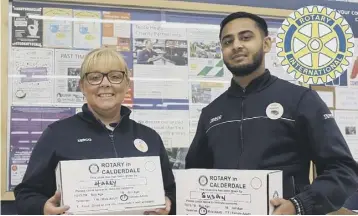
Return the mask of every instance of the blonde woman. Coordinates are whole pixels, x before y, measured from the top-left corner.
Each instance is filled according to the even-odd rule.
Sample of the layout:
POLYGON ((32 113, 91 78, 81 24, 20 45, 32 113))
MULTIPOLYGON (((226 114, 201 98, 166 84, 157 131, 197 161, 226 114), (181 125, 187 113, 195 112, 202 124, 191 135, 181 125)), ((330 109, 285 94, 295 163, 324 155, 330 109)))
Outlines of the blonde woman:
POLYGON ((130 119, 131 110, 121 104, 129 88, 128 68, 122 56, 112 49, 106 48, 100 48, 92 51, 86 56, 81 66, 80 79, 80 88, 87 102, 82 106, 82 112, 63 120, 58 121, 48 126, 34 148, 23 180, 14 190, 18 214, 61 214, 67 211, 70 207, 58 205, 61 195, 56 191, 55 176, 55 167, 60 160, 70 160, 102 158, 146 156, 160 156, 166 200, 166 209, 158 209, 154 212, 147 212, 147 214, 174 214, 175 185, 174 178, 166 151, 160 136, 153 130, 130 119), (148 146, 147 152, 138 151, 133 143, 136 138, 142 139, 148 146), (85 143, 78 143, 78 138, 91 138, 85 143))

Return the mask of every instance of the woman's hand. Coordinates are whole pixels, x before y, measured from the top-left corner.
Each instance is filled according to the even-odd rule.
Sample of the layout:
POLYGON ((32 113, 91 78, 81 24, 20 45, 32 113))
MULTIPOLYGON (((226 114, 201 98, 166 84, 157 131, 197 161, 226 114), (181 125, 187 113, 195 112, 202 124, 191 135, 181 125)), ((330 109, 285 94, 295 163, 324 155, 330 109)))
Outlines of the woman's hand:
POLYGON ((168 215, 171 209, 171 206, 172 204, 169 198, 167 197, 165 197, 165 206, 166 206, 165 208, 157 209, 154 211, 145 212, 144 214, 147 215, 168 215))
POLYGON ((47 200, 44 206, 44 214, 47 215, 52 215, 65 214, 65 213, 69 208, 69 206, 59 206, 59 205, 61 198, 61 194, 58 190, 52 197, 47 200))

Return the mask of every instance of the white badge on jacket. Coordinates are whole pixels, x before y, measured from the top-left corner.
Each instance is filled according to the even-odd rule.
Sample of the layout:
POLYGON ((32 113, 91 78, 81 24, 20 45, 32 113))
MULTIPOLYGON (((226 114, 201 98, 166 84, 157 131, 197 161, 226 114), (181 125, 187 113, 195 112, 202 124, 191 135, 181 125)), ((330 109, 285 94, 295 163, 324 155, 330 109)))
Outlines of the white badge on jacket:
POLYGON ((135 139, 134 141, 134 145, 137 149, 138 150, 142 152, 147 152, 148 150, 148 146, 145 141, 144 141, 141 139, 135 139))
POLYGON ((273 120, 275 120, 281 118, 284 112, 283 106, 281 104, 277 103, 272 103, 268 105, 266 109, 266 113, 267 117, 273 120))

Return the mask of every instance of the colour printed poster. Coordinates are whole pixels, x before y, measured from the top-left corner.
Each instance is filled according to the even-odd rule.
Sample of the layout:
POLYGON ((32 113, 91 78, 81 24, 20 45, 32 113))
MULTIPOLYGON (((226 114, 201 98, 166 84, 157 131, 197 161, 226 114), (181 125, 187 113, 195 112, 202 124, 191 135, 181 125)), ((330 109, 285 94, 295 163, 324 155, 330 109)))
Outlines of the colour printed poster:
POLYGON ((63 118, 69 117, 75 114, 75 109, 66 107, 56 107, 22 106, 12 106, 10 110, 10 118, 11 120, 9 124, 10 130, 10 134, 8 138, 10 145, 10 150, 8 180, 8 184, 9 190, 12 190, 16 185, 20 183, 26 170, 31 154, 33 148, 39 138, 48 125, 63 118))

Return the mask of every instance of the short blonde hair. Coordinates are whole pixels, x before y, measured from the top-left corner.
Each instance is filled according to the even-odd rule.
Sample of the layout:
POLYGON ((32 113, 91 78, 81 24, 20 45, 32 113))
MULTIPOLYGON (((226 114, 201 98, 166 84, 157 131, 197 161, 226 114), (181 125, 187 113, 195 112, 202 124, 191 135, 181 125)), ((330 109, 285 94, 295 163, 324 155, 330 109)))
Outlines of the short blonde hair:
POLYGON ((99 63, 97 62, 99 61, 104 61, 106 65, 112 62, 119 62, 120 65, 123 65, 126 79, 129 80, 129 70, 126 62, 121 54, 114 49, 112 48, 102 47, 93 50, 88 53, 85 57, 82 63, 80 71, 80 79, 84 78, 86 73, 91 72, 91 68, 95 67, 93 66, 99 63))

